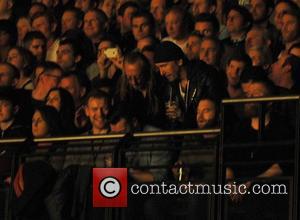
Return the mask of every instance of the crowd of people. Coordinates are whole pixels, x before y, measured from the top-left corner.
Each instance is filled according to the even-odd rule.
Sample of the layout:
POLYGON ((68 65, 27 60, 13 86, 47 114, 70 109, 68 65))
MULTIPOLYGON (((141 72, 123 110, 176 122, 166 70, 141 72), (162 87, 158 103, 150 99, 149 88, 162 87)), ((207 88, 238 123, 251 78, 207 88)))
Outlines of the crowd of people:
MULTIPOLYGON (((0 123, 1 139, 23 137, 30 139, 46 137, 126 133, 151 131, 216 128, 220 126, 220 105, 222 99, 290 95, 300 95, 300 9, 296 2, 291 0, 251 0, 247 1, 223 0, 58 0, 1 0, 0 5, 0 123)), ((52 181, 63 168, 66 175, 75 175, 74 164, 79 174, 81 168, 77 165, 88 165, 100 167, 113 167, 114 163, 111 155, 69 155, 64 158, 52 157, 43 158, 47 165, 39 160, 24 161, 17 166, 15 178, 10 177, 11 158, 8 149, 0 151, 0 179, 2 183, 13 184, 16 206, 14 215, 21 219, 36 219, 31 216, 49 217, 40 199, 51 193, 51 187, 63 189, 60 181, 52 181), (49 173, 37 182, 32 182, 31 176, 39 178, 38 173, 49 173), (42 193, 37 190, 46 184, 50 188, 42 193), (29 200, 34 194, 35 200, 29 200)), ((268 103, 264 108, 264 123, 259 122, 259 104, 248 103, 227 109, 225 128, 226 140, 233 142, 257 141, 261 123, 265 126, 264 140, 277 141, 290 139, 294 125, 295 105, 268 103)), ((249 178, 245 183, 250 188, 254 178, 268 178, 292 173, 290 168, 276 161, 291 158, 291 149, 280 149, 272 153, 259 148, 254 147, 230 152, 225 158, 232 160, 237 158, 242 161, 270 160, 268 164, 258 165, 254 168, 227 167, 226 178, 230 182, 238 178, 249 178)), ((198 160, 210 160, 194 153, 194 157, 188 157, 182 152, 155 152, 148 151, 128 156, 132 164, 143 166, 171 166, 175 164, 177 168, 169 169, 148 170, 130 169, 129 176, 135 182, 151 182, 178 178, 178 168, 185 163, 193 163, 198 160)), ((151 199, 141 203, 148 217, 155 219, 165 210, 166 203, 157 206, 157 201, 151 199)), ((33 146, 20 148, 17 152, 50 152, 63 150, 53 144, 41 143, 33 146)), ((189 169, 183 180, 207 178, 207 172, 189 169)), ((217 135, 208 134, 193 138, 203 146, 209 143, 216 143, 217 135)), ((196 202, 191 204, 190 219, 198 218, 196 202)), ((254 212, 249 219, 264 219, 262 212, 254 212)), ((230 196, 231 203, 240 203, 242 196, 230 196)), ((59 203, 60 209, 52 208, 52 213, 63 213, 63 205, 59 203)), ((64 148, 68 153, 80 151, 75 147, 64 148)), ((245 217, 232 215, 230 219, 240 219, 245 217)), ((253 201, 244 210, 250 210, 253 201)), ((129 219, 136 215, 129 212, 129 219)), ((90 146, 91 153, 96 149, 90 146)))

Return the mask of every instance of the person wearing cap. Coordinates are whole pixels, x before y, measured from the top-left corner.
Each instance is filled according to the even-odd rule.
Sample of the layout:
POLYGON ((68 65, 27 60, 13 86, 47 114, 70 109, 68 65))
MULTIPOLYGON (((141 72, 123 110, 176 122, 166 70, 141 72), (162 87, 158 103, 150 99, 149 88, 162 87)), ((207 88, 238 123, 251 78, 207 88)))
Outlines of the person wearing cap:
POLYGON ((171 42, 163 42, 156 47, 154 59, 156 65, 159 69, 161 76, 167 80, 164 86, 164 92, 162 98, 166 105, 166 115, 169 121, 169 125, 168 128, 188 128, 195 127, 195 120, 194 122, 195 115, 196 103, 204 96, 209 96, 218 99, 220 95, 218 83, 216 79, 216 70, 199 60, 188 62, 182 50, 178 46, 171 42))

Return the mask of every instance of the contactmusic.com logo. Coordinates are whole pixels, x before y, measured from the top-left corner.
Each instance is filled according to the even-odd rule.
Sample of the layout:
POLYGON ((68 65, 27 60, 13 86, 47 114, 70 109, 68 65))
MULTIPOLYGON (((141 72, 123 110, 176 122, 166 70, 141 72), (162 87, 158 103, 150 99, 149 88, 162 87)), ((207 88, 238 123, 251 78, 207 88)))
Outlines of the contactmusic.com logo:
POLYGON ((127 168, 93 168, 93 207, 127 207, 127 168))

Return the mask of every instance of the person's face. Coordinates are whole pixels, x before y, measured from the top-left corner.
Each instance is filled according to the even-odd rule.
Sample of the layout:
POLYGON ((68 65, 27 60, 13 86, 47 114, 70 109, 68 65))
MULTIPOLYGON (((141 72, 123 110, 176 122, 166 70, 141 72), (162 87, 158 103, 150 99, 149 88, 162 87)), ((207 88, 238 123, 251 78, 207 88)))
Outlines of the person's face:
POLYGON ((187 55, 190 60, 195 59, 199 58, 198 57, 199 51, 200 51, 201 39, 196 36, 189 36, 187 46, 187 55))
POLYGON ((244 25, 243 16, 238 12, 234 10, 231 10, 228 14, 226 22, 226 26, 229 33, 236 33, 242 31, 244 25))
POLYGON ((28 48, 29 51, 36 57, 37 61, 41 62, 42 61, 45 59, 46 55, 47 48, 46 47, 46 43, 41 39, 33 39, 29 45, 28 48))
POLYGON ((6 100, 0 100, 0 122, 2 123, 11 121, 13 118, 14 117, 13 106, 11 102, 6 100))
POLYGON ((59 45, 57 52, 57 62, 64 71, 68 71, 74 69, 76 65, 76 58, 75 58, 72 46, 68 44, 62 44, 64 45, 59 45))
POLYGON ((171 12, 167 14, 165 18, 166 28, 166 30, 170 38, 177 39, 184 34, 182 32, 183 29, 182 24, 183 26, 182 16, 181 16, 177 13, 171 12))
POLYGON ((166 0, 151 0, 150 6, 150 10, 156 22, 159 24, 163 23, 164 18, 166 9, 166 0))
POLYGON ((79 9, 83 11, 84 12, 86 12, 93 7, 92 5, 92 1, 90 0, 75 0, 75 2, 74 6, 79 9))
POLYGON ((288 4, 283 2, 279 3, 275 8, 274 13, 274 21, 275 27, 278 29, 276 30, 281 30, 282 26, 282 18, 284 14, 290 10, 290 8, 288 4))
POLYGON ((300 57, 300 48, 298 47, 293 47, 295 48, 291 49, 290 54, 294 55, 295 56, 300 57))
POLYGON ((244 62, 233 60, 232 59, 228 65, 227 64, 226 72, 228 83, 229 85, 234 86, 238 85, 240 81, 240 77, 243 70, 244 70, 245 64, 244 62))
POLYGON ((90 11, 86 13, 84 17, 84 23, 83 27, 84 33, 85 33, 87 37, 91 38, 96 37, 101 34, 103 28, 102 25, 94 12, 90 11))
POLYGON ((260 50, 252 49, 251 48, 248 52, 248 56, 250 57, 252 61, 252 65, 255 66, 262 66, 264 65, 264 61, 263 54, 260 50))
POLYGON ((11 0, 1 0, 0 3, 0 14, 6 13, 12 5, 12 4, 11 0))
POLYGON ((268 18, 268 10, 266 6, 266 4, 264 0, 251 0, 249 5, 250 11, 252 15, 254 22, 258 22, 257 23, 264 21, 268 18))
POLYGON ((42 90, 46 97, 46 95, 51 89, 57 87, 61 78, 62 74, 62 71, 59 69, 55 69, 50 71, 44 72, 42 72, 39 76, 38 80, 37 81, 37 87, 42 90))
POLYGON ((137 41, 143 38, 151 35, 151 27, 148 21, 145 17, 136 17, 132 19, 132 32, 134 37, 137 41))
POLYGON ((170 61, 168 62, 156 63, 156 65, 158 68, 160 72, 161 76, 165 77, 170 83, 178 78, 180 68, 179 61, 170 61))
POLYGON ((76 16, 73 12, 69 11, 65 11, 67 12, 64 12, 62 17, 61 22, 62 33, 64 33, 69 30, 79 28, 80 25, 78 20, 77 20, 76 16))
POLYGON ((284 43, 287 43, 295 41, 299 36, 299 32, 298 27, 299 29, 299 24, 296 17, 292 16, 288 14, 287 14, 282 17, 282 27, 281 32, 284 43))
POLYGON ((44 36, 48 39, 50 38, 51 34, 51 24, 50 24, 45 16, 40 16, 42 17, 39 17, 34 20, 33 19, 32 26, 33 30, 38 31, 39 31, 44 34, 44 36))
POLYGON ((118 122, 114 124, 110 124, 110 127, 111 133, 126 133, 128 129, 128 123, 126 119, 125 118, 121 118, 118 122))
POLYGON ((23 40, 26 34, 27 33, 31 30, 31 26, 29 21, 25 18, 20 18, 18 21, 16 26, 17 26, 18 35, 18 39, 21 40, 23 40))
POLYGON ((72 96, 75 103, 79 103, 81 99, 82 95, 81 92, 81 88, 79 83, 76 77, 72 76, 68 76, 70 77, 64 77, 61 81, 60 80, 59 87, 67 90, 72 96))
MULTIPOLYGON (((264 84, 260 83, 249 83, 247 87, 247 90, 243 90, 244 93, 247 98, 265 97, 268 93, 268 91, 264 84)), ((257 117, 259 114, 259 104, 257 103, 245 103, 244 108, 245 115, 251 118, 252 117, 257 117)))
POLYGON ((131 29, 131 22, 133 14, 137 11, 137 9, 133 7, 128 7, 125 11, 123 16, 122 19, 122 24, 123 28, 127 30, 131 29))
POLYGON ((252 29, 247 33, 245 43, 245 47, 249 49, 250 48, 255 46, 256 47, 260 47, 267 46, 264 44, 268 43, 264 40, 263 32, 262 32, 258 30, 252 29))
POLYGON ((214 41, 209 40, 205 40, 201 42, 199 54, 199 59, 210 65, 216 65, 218 60, 217 61, 218 55, 218 50, 217 46, 214 41))
POLYGON ((29 17, 32 18, 35 14, 40 13, 42 13, 44 9, 39 5, 33 5, 30 9, 28 15, 29 13, 29 17))
POLYGON ((8 53, 7 62, 11 63, 13 65, 19 69, 20 71, 24 66, 24 62, 23 57, 22 57, 17 49, 11 49, 8 53))
POLYGON ((0 31, 0 47, 5 47, 9 46, 9 40, 10 36, 8 32, 4 31, 0 31))
POLYGON ((48 136, 49 132, 49 129, 47 123, 44 119, 39 111, 35 111, 35 112, 32 119, 32 131, 33 137, 38 138, 40 138, 48 136))
POLYGON ((91 123, 93 127, 99 130, 101 130, 105 128, 107 117, 109 110, 107 103, 105 100, 106 99, 90 98, 85 109, 85 112, 91 123))
POLYGON ((58 90, 54 90, 50 92, 46 100, 46 105, 54 107, 57 111, 60 111, 61 107, 61 98, 58 90))
POLYGON ((282 76, 285 72, 285 65, 284 67, 285 62, 289 55, 285 55, 285 54, 281 56, 280 57, 276 62, 271 65, 271 71, 269 75, 269 77, 276 85, 279 82, 282 77, 282 76))
POLYGON ((207 37, 211 37, 214 36, 214 30, 213 25, 209 22, 199 22, 195 23, 194 29, 203 36, 207 37))
POLYGON ((3 64, 1 65, 0 66, 0 87, 3 87, 14 86, 15 83, 11 71, 12 71, 9 66, 8 66, 4 64, 3 64))
POLYGON ((214 103, 210 100, 204 99, 199 102, 197 109, 196 119, 198 127, 198 128, 202 129, 204 128, 208 128, 214 124, 216 117, 216 108, 214 103))
POLYGON ((211 7, 210 6, 207 0, 194 0, 193 2, 192 9, 192 13, 194 16, 198 15, 202 13, 211 13, 213 12, 213 8, 211 7))
POLYGON ((99 8, 108 16, 106 17, 110 18, 115 14, 115 10, 116 4, 115 0, 104 0, 104 1, 101 7, 99 8))
POLYGON ((126 62, 124 64, 124 71, 129 84, 132 88, 138 90, 142 89, 141 75, 141 67, 139 63, 135 63, 131 64, 126 62))

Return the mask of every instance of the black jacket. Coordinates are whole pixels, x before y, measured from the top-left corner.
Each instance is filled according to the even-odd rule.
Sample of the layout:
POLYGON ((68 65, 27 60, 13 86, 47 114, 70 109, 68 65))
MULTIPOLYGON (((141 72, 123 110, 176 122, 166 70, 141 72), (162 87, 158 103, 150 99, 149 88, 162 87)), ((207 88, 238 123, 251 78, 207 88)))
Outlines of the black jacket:
POLYGON ((218 75, 217 71, 212 67, 206 64, 202 61, 191 61, 185 66, 188 76, 189 83, 186 94, 187 94, 185 101, 182 97, 180 93, 179 80, 175 81, 171 83, 166 83, 164 87, 163 99, 165 103, 171 100, 177 102, 180 108, 183 113, 183 123, 176 128, 179 128, 182 126, 185 128, 193 128, 195 125, 196 110, 199 100, 205 97, 209 97, 218 101, 221 97, 221 87, 217 77, 218 75))

